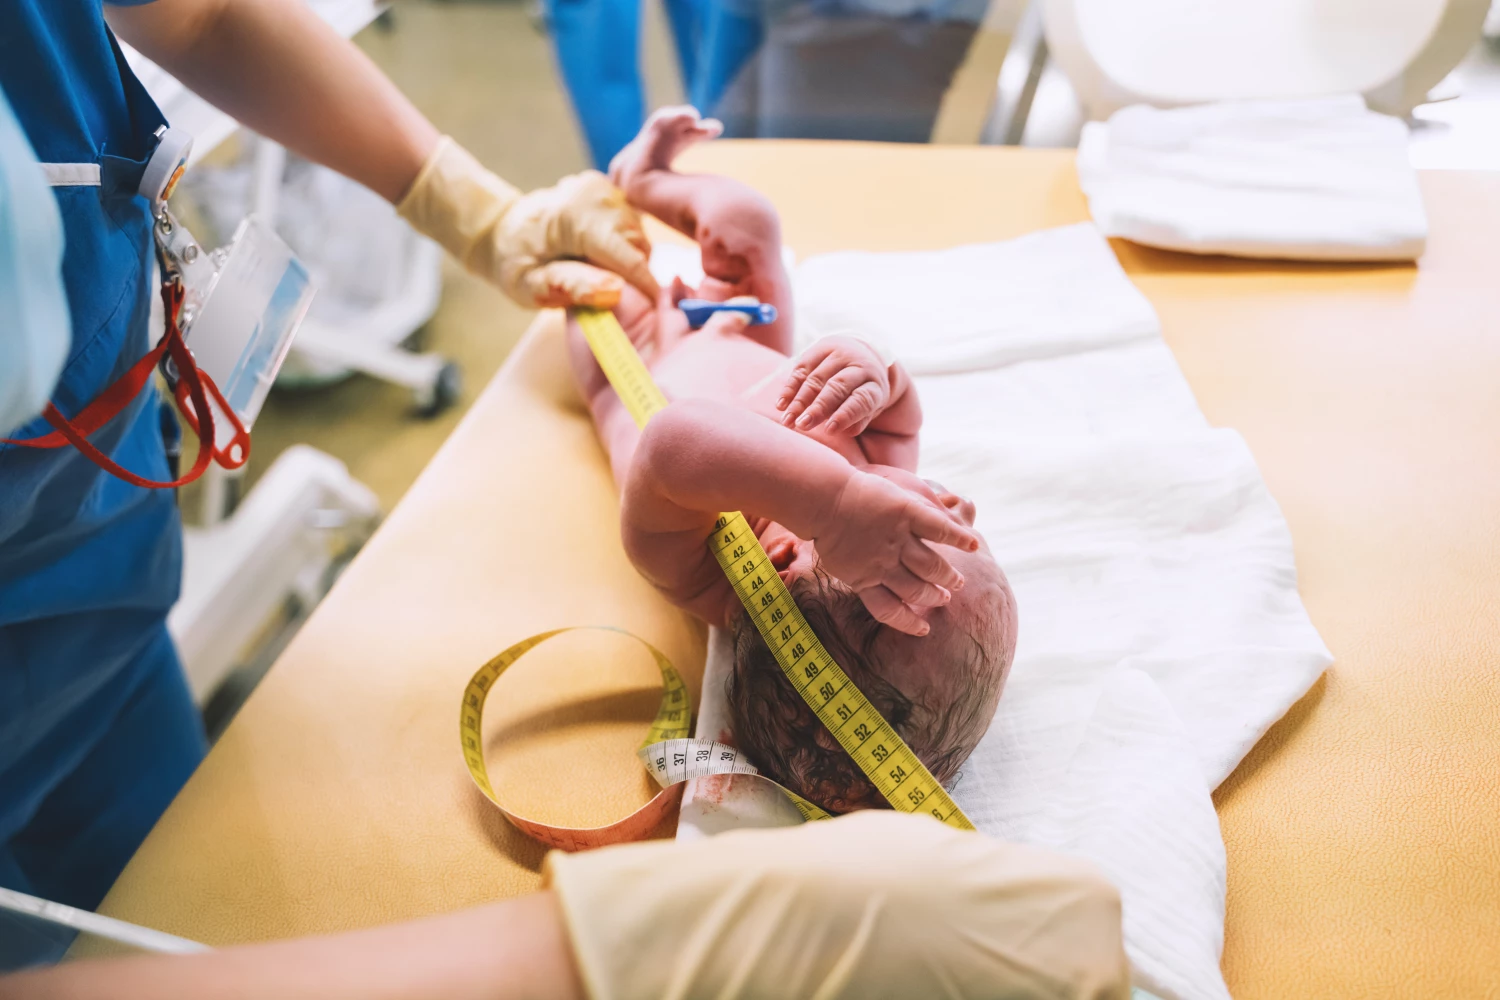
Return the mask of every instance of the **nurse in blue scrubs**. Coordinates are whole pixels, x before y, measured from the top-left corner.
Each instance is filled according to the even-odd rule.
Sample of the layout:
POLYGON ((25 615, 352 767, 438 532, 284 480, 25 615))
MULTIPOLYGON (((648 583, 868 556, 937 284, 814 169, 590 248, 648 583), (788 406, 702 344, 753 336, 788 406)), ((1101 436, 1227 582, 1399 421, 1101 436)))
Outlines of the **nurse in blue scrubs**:
MULTIPOLYGON (((526 196, 485 170, 437 131, 359 51, 295 0, 0 0, 0 88, 51 183, 65 241, 62 272, 72 337, 51 402, 70 419, 148 351, 154 223, 138 189, 164 117, 129 69, 111 29, 235 118, 306 156, 352 177, 401 206, 418 228, 496 271, 510 240, 544 248, 537 271, 552 257, 587 258, 615 271, 645 271, 644 259, 623 261, 578 244, 556 248, 505 221, 509 207, 538 197, 550 211, 516 213, 558 232, 598 234, 622 253, 640 256, 639 225, 609 197, 603 178, 526 196), (473 215, 494 220, 483 253, 474 250, 473 215), (402 195, 421 190, 421 204, 407 205, 402 195)), ((47 451, 0 444, 0 886, 92 909, 206 751, 204 735, 165 622, 181 578, 181 528, 172 490, 141 488, 108 474, 72 446, 47 451)), ((159 399, 150 385, 90 439, 105 456, 148 481, 170 480, 159 399)), ((38 418, 18 428, 0 428, 0 437, 32 439, 53 429, 38 418)), ((572 263, 571 279, 588 285, 590 273, 620 284, 616 276, 572 263)))
MULTIPOLYGON (((545 9, 559 69, 593 161, 599 169, 606 170, 612 158, 632 140, 646 120, 646 93, 640 62, 643 0, 546 0, 545 9)), ((765 0, 663 0, 676 52, 684 93, 705 115, 714 116, 720 99, 762 42, 765 0)))

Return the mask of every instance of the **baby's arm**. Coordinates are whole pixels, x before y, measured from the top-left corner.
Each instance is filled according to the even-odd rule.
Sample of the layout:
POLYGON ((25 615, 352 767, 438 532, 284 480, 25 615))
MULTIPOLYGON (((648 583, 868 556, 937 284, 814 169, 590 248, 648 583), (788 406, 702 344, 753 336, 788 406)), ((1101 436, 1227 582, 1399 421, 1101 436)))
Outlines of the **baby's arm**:
POLYGON ((856 438, 869 462, 916 472, 922 412, 913 381, 899 361, 887 364, 869 344, 851 337, 823 337, 804 352, 790 374, 776 405, 785 413, 784 423, 806 433, 821 427, 825 432, 856 438))
POLYGON ((703 401, 680 401, 658 414, 643 432, 626 479, 622 507, 622 532, 626 550, 641 573, 675 603, 718 625, 725 623, 737 602, 706 542, 720 511, 737 510, 778 522, 797 536, 814 541, 823 568, 857 592, 876 619, 913 634, 924 634, 928 625, 911 609, 942 605, 963 579, 926 541, 948 543, 973 552, 979 538, 949 512, 920 494, 855 468, 834 450, 744 409, 703 401))
POLYGON ((722 132, 723 124, 713 119, 701 119, 696 109, 685 106, 660 108, 651 115, 635 138, 611 160, 609 179, 620 188, 633 206, 648 212, 683 234, 696 239, 699 194, 705 190, 703 176, 678 174, 672 170, 672 164, 681 153, 695 143, 717 137, 722 132))

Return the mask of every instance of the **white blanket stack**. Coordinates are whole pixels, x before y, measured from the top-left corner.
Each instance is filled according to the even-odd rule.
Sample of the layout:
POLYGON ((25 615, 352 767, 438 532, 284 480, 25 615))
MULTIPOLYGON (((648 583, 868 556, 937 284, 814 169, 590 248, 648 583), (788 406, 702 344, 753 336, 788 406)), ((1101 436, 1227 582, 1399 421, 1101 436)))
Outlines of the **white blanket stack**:
POLYGON ((1369 111, 1358 95, 1293 101, 1220 103, 1165 110, 1139 105, 1120 110, 1107 121, 1085 125, 1078 152, 1079 177, 1095 220, 1105 234, 1171 250, 1262 258, 1359 261, 1416 259, 1424 250, 1428 226, 1415 171, 1409 162, 1407 126, 1399 119, 1369 111))
MULTIPOLYGON (((1136 985, 1169 1000, 1226 1000, 1219 964, 1224 920, 1225 855, 1210 795, 1263 733, 1308 689, 1332 660, 1300 604, 1288 528, 1238 433, 1209 427, 1162 338, 1152 308, 1130 283, 1095 227, 1080 225, 1041 232, 1007 243, 916 254, 836 254, 810 259, 797 272, 799 337, 852 332, 893 351, 914 371, 926 414, 921 472, 976 501, 979 524, 1017 593, 1021 622, 1016 663, 991 729, 955 785, 957 800, 979 827, 991 835, 1077 852, 1096 861, 1121 888, 1136 985)), ((790 809, 749 789, 729 802, 720 788, 709 804, 689 794, 681 835, 733 826, 786 822, 790 809)), ((723 725, 723 646, 712 644, 698 732, 715 735, 723 725)))

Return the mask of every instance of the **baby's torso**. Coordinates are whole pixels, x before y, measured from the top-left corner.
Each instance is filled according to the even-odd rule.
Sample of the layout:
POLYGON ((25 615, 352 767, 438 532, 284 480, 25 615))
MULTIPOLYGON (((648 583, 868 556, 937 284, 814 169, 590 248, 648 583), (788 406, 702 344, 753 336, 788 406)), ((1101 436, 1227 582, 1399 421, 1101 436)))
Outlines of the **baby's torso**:
MULTIPOLYGON (((671 343, 657 346, 645 359, 658 385, 669 399, 707 399, 743 407, 778 423, 782 422, 782 412, 777 409, 778 399, 795 360, 740 334, 698 331, 688 333, 671 343)), ((854 438, 814 433, 806 435, 836 451, 857 467, 867 466, 868 460, 854 438)))
MULTIPOLYGON (((727 333, 711 329, 689 330, 685 316, 669 303, 651 304, 632 289, 626 289, 627 298, 615 312, 657 384, 669 400, 700 399, 745 408, 779 424, 783 415, 775 404, 793 365, 794 359, 743 333, 727 333)), ((623 484, 641 432, 591 357, 584 367, 592 374, 580 375, 598 431, 608 453, 617 483, 623 484)), ((834 450, 858 468, 868 467, 870 463, 858 440, 814 431, 807 436, 834 450)), ((588 349, 576 327, 569 349, 587 356, 588 349)))

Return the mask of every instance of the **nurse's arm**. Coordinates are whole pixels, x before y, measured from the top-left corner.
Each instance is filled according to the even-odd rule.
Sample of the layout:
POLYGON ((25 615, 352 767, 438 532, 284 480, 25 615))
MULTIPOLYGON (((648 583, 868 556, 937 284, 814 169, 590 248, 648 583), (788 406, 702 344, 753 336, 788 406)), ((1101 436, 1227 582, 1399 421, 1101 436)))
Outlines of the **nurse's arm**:
POLYGON ((252 129, 305 157, 351 177, 395 203, 407 192, 440 137, 438 131, 358 48, 333 30, 302 0, 157 0, 140 6, 106 6, 106 19, 117 34, 209 101, 252 129))
POLYGON ((412 922, 337 935, 245 946, 192 956, 150 956, 77 962, 0 979, 0 995, 10 1000, 79 1000, 109 997, 113 1000, 390 1000, 543 1000, 581 1000, 585 996, 555 893, 548 891, 464 911, 412 922))

